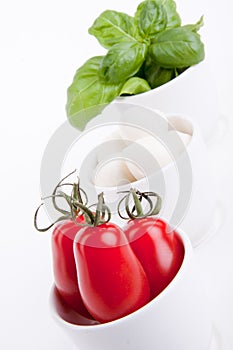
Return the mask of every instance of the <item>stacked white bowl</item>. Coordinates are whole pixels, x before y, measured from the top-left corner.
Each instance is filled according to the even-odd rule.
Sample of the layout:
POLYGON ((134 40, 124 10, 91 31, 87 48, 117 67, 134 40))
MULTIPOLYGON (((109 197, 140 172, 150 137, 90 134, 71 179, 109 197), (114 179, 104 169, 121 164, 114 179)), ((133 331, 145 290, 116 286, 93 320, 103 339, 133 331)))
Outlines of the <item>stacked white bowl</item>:
POLYGON ((51 304, 53 315, 58 323, 72 339, 76 348, 84 350, 95 349, 105 349, 140 350, 144 347, 149 350, 159 349, 164 350, 178 349, 183 350, 220 350, 219 338, 208 299, 208 289, 204 283, 205 277, 202 272, 202 267, 197 260, 196 249, 204 245, 202 252, 208 259, 208 239, 217 234, 220 221, 218 203, 208 156, 207 143, 216 131, 218 120, 218 111, 216 93, 205 61, 198 65, 188 69, 177 78, 162 86, 149 92, 131 97, 120 98, 104 109, 102 113, 91 121, 83 132, 76 135, 64 158, 62 172, 65 176, 74 168, 78 169, 82 186, 87 192, 90 202, 95 203, 98 193, 104 192, 106 204, 110 207, 113 221, 122 226, 125 225, 117 212, 117 205, 124 192, 132 187, 140 191, 154 191, 162 197, 162 206, 159 216, 168 222, 179 233, 185 248, 185 258, 181 268, 174 280, 159 296, 141 309, 121 319, 103 325, 75 325, 66 320, 53 289, 51 295, 51 304), (169 336, 165 336, 169 330, 169 336))

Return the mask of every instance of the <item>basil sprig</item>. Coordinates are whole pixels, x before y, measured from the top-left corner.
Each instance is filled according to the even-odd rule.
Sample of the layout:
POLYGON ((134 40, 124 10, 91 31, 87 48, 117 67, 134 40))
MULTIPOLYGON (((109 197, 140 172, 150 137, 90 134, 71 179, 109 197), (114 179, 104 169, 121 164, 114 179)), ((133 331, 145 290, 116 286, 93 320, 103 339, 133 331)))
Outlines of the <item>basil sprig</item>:
POLYGON ((89 33, 94 36, 107 51, 105 56, 92 57, 77 70, 72 83, 68 89, 66 109, 67 115, 72 125, 82 130, 91 119, 101 112, 103 108, 118 96, 142 93, 166 83, 189 67, 202 61, 205 56, 204 45, 198 32, 203 24, 203 16, 196 24, 181 25, 181 19, 176 8, 175 0, 146 0, 139 4, 133 17, 121 12, 106 10, 97 18, 89 29, 89 33))

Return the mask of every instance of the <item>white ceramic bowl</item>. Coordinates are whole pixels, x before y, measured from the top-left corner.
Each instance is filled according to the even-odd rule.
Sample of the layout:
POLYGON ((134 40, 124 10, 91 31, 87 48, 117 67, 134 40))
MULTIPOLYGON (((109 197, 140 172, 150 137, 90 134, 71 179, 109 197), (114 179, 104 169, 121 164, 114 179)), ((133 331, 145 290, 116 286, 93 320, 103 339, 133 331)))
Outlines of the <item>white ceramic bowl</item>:
POLYGON ((193 246, 196 246, 206 239, 211 233, 214 218, 217 205, 215 188, 206 146, 200 134, 198 125, 194 122, 184 117, 177 116, 173 115, 167 115, 168 120, 180 130, 191 130, 192 135, 190 143, 187 146, 187 154, 183 154, 177 158, 176 162, 170 163, 164 170, 165 185, 166 189, 165 197, 164 212, 162 209, 162 215, 174 225, 179 225, 189 236, 192 242, 193 246), (188 160, 190 160, 192 174, 190 180, 185 176, 190 176, 189 170, 188 160), (175 174, 178 169, 179 181, 175 183, 175 174), (188 191, 191 184, 191 193, 188 191), (174 195, 177 190, 178 197, 174 195), (190 201, 187 200, 190 193, 190 201), (177 199, 176 205, 174 204, 177 199))
POLYGON ((116 99, 113 103, 127 103, 140 105, 145 107, 149 107, 160 111, 166 114, 174 113, 184 115, 189 115, 192 121, 198 124, 204 140, 209 140, 216 131, 219 114, 219 110, 217 90, 210 68, 207 58, 205 60, 198 64, 191 67, 174 79, 163 85, 148 92, 132 96, 122 97, 116 99))
POLYGON ((62 310, 53 288, 51 293, 50 302, 52 314, 56 322, 68 335, 78 349, 87 350, 101 350, 105 349, 118 350, 140 350, 144 349, 151 350, 169 350, 173 349, 186 350, 208 350, 210 345, 212 334, 212 325, 208 308, 208 302, 199 279, 199 273, 195 263, 195 258, 190 241, 186 234, 179 230, 177 231, 181 238, 185 249, 185 255, 181 268, 173 280, 164 290, 160 295, 143 307, 133 313, 115 321, 103 324, 93 325, 76 325, 64 320, 62 310))
MULTIPOLYGON (((69 170, 76 167, 79 171, 82 186, 87 191, 90 203, 95 203, 97 199, 97 194, 104 191, 106 202, 110 207, 113 214, 113 220, 118 224, 123 225, 117 214, 117 204, 122 196, 119 192, 128 190, 131 186, 141 191, 154 191, 162 197, 163 202, 160 215, 166 219, 171 225, 180 227, 186 231, 192 242, 193 246, 197 245, 209 234, 216 204, 216 198, 206 146, 199 131, 198 125, 187 117, 173 114, 165 116, 159 112, 151 109, 129 104, 111 104, 95 121, 95 125, 90 123, 89 127, 73 145, 63 165, 63 175, 67 174, 69 170), (111 135, 120 126, 127 142, 131 142, 130 147, 135 146, 135 150, 130 155, 130 160, 141 168, 145 175, 142 179, 132 182, 131 179, 123 178, 116 186, 97 186, 93 180, 98 163, 98 155, 100 151, 111 152, 111 149, 122 151, 122 140, 116 139, 111 140, 111 135), (142 147, 134 144, 131 138, 137 137, 142 131, 163 144, 170 154, 172 160, 162 167, 157 160, 156 153, 152 154, 142 147), (178 136, 171 138, 166 137, 171 127, 190 135, 190 140, 187 146, 182 148, 182 142, 178 136), (133 133, 127 133, 129 128, 133 129, 133 133)), ((117 166, 108 174, 110 183, 118 171, 117 166)), ((128 159, 126 154, 122 154, 128 159)))

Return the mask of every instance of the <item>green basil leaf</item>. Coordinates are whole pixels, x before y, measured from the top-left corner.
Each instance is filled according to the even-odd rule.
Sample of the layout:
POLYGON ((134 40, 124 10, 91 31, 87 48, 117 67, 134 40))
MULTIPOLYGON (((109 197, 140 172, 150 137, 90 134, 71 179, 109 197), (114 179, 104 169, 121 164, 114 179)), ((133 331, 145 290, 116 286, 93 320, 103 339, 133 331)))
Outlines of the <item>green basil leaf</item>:
POLYGON ((77 70, 72 83, 68 89, 67 94, 66 112, 69 120, 72 125, 77 128, 83 130, 88 122, 90 120, 101 112, 105 106, 119 95, 121 88, 123 84, 107 84, 100 80, 98 72, 100 64, 104 56, 97 56, 90 59, 82 66, 77 70))
POLYGON ((165 10, 163 6, 158 4, 156 0, 149 0, 151 1, 146 0, 139 5, 136 12, 135 16, 141 35, 147 38, 151 38, 152 37, 159 32, 165 29, 167 24, 167 15, 165 10))
POLYGON ((151 90, 150 86, 146 80, 138 77, 132 77, 128 79, 123 86, 120 92, 120 95, 133 95, 145 92, 151 90))
POLYGON ((150 47, 150 54, 153 60, 160 66, 166 68, 177 68, 191 66, 198 63, 203 60, 205 55, 203 42, 201 42, 200 35, 183 27, 167 29, 161 33, 157 34, 154 39, 153 43, 150 47))
POLYGON ((145 58, 147 49, 147 45, 142 43, 132 41, 130 42, 122 42, 115 45, 108 51, 107 55, 103 58, 100 69, 100 78, 109 83, 118 83, 123 82, 130 77, 136 74, 140 68, 145 58))
POLYGON ((160 86, 166 83, 174 78, 176 74, 174 69, 170 69, 164 68, 158 65, 154 62, 153 61, 150 56, 148 56, 144 64, 144 73, 147 80, 151 87, 151 88, 155 88, 160 86))
POLYGON ((106 10, 96 19, 92 26, 88 30, 89 34, 94 35, 102 46, 108 49, 114 45, 120 42, 130 41, 136 40, 138 36, 138 30, 134 18, 124 13, 118 12, 116 11, 106 10))
POLYGON ((184 25, 183 28, 187 29, 188 30, 196 32, 200 30, 200 29, 204 24, 203 16, 202 16, 197 23, 193 24, 184 25))
POLYGON ((167 28, 172 28, 181 26, 181 19, 178 13, 176 8, 176 4, 174 0, 156 0, 157 4, 162 5, 164 8, 167 15, 167 28))

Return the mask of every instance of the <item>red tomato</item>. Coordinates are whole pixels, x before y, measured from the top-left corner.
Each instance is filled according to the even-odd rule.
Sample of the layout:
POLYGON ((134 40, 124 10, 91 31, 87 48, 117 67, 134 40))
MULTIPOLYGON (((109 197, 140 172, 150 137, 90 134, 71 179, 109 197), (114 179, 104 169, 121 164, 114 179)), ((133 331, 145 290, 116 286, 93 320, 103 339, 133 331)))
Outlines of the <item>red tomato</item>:
MULTIPOLYGON (((81 227, 77 226, 72 220, 66 220, 57 225, 53 232, 52 237, 52 245, 53 267, 55 284, 62 298, 69 306, 82 315, 90 317, 82 301, 78 285, 76 268, 73 251, 73 242, 75 237, 77 233, 81 227)), ((83 217, 79 218, 80 223, 83 221, 83 217)))
POLYGON ((86 307, 92 316, 100 322, 108 322, 117 319, 134 311, 146 304, 149 300, 150 296, 150 291, 148 281, 145 273, 140 263, 134 254, 123 232, 119 227, 112 223, 106 223, 95 227, 86 227, 81 229, 75 238, 74 251, 78 275, 79 286, 82 298, 86 307))
POLYGON ((129 221, 124 231, 133 251, 141 263, 149 281, 151 293, 151 298, 155 297, 170 283, 177 273, 182 263, 184 256, 184 247, 182 242, 178 235, 175 231, 168 232, 168 226, 164 221, 151 217, 141 218, 129 221))

